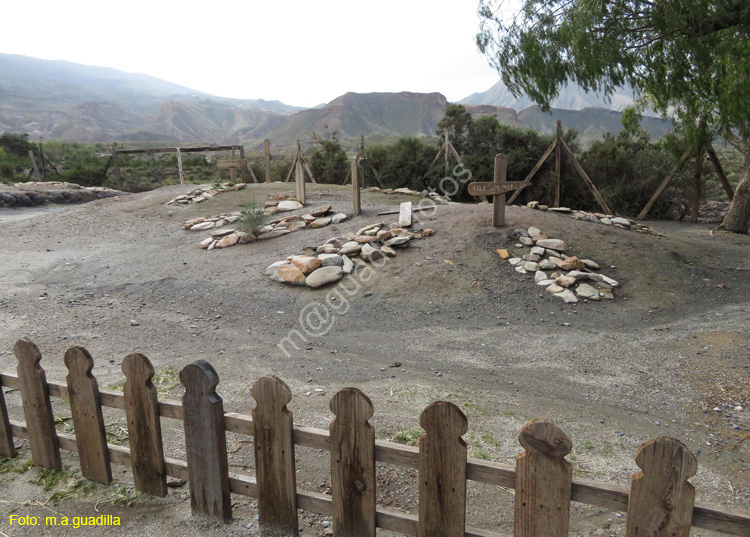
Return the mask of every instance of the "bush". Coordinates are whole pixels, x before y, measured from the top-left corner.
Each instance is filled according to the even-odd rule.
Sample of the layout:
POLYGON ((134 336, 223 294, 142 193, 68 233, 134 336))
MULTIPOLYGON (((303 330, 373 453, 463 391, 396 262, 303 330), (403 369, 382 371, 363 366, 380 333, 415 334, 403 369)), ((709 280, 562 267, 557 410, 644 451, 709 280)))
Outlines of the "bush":
POLYGON ((244 204, 241 213, 240 218, 237 222, 237 227, 253 234, 255 234, 264 226, 268 219, 268 216, 265 212, 265 206, 258 203, 254 200, 251 200, 244 204))
POLYGON ((312 154, 310 161, 310 168, 318 183, 333 183, 338 184, 342 183, 346 176, 350 166, 347 156, 337 136, 337 131, 334 131, 324 137, 312 133, 313 142, 316 147, 312 154))

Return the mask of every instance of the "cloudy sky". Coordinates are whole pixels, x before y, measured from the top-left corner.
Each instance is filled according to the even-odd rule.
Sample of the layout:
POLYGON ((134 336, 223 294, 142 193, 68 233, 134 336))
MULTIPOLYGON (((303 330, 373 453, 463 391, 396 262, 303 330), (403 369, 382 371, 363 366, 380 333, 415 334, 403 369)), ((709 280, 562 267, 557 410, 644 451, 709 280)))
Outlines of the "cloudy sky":
POLYGON ((0 34, 0 52, 117 68, 129 72, 143 73, 223 97, 277 99, 296 106, 312 106, 326 102, 348 91, 360 92, 437 91, 454 101, 490 87, 500 78, 477 50, 473 39, 478 29, 477 0, 381 0, 377 2, 273 0, 217 1, 200 3, 199 9, 186 2, 133 0, 119 3, 84 0, 39 0, 33 3, 7 2, 3 4, 3 30, 0 34))

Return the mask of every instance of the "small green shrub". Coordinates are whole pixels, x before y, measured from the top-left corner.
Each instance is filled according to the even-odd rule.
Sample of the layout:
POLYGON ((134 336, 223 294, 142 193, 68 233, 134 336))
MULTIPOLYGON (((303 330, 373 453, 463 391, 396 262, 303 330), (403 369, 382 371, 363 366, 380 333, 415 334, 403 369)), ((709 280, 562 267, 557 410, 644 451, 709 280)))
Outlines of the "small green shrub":
POLYGON ((268 216, 265 212, 265 207, 254 200, 251 200, 243 205, 240 218, 237 222, 237 227, 254 234, 264 226, 267 220, 268 216))

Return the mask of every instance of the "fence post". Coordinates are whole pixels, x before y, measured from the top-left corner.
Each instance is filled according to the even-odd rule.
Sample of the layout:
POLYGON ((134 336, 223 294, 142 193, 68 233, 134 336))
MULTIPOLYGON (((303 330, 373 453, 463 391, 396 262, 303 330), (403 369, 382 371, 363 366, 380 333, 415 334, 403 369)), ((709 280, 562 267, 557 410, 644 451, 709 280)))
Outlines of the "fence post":
POLYGON ((526 452, 518 456, 516 466, 514 537, 534 537, 541 535, 548 537, 568 537, 572 478, 572 465, 564 458, 572 449, 571 439, 551 422, 534 420, 525 425, 519 435, 519 440, 526 452))
POLYGON ((92 373, 94 362, 89 352, 81 347, 72 347, 65 352, 64 361, 69 371, 67 378, 68 394, 70 402, 73 421, 82 474, 85 478, 108 485, 112 480, 110 463, 100 397, 97 380, 92 373))
POLYGON ((17 454, 15 448, 6 405, 2 386, 0 386, 0 457, 5 458, 14 458, 17 454))
POLYGON ((663 537, 689 537, 695 497, 695 489, 687 480, 697 473, 697 459, 679 440, 667 437, 660 437, 646 442, 637 450, 635 461, 642 471, 633 475, 628 506, 626 529, 626 537, 656 536, 663 537))
POLYGON ((298 532, 295 465, 293 435, 293 416, 286 406, 292 399, 290 388, 276 376, 264 376, 255 383, 251 391, 256 403, 253 413, 256 474, 258 490, 258 500, 259 522, 264 535, 273 536, 296 536, 298 532))
POLYGON ((333 529, 335 537, 376 537, 375 455, 375 439, 374 428, 368 422, 374 412, 373 404, 363 392, 354 388, 344 388, 335 394, 329 405, 336 417, 330 424, 331 468, 331 477, 333 512, 333 529))
POLYGON ((41 354, 37 346, 27 338, 18 341, 14 347, 14 353, 18 361, 17 371, 21 388, 22 401, 24 413, 32 455, 33 465, 58 470, 62 469, 59 446, 50 399, 49 391, 44 370, 40 365, 41 354))
POLYGON ((134 353, 127 356, 122 363, 122 370, 127 379, 123 387, 128 428, 129 441, 134 479, 137 490, 156 496, 163 497, 167 495, 165 459, 164 461, 157 392, 151 380, 154 374, 154 369, 148 358, 141 354, 134 353))
POLYGON ((232 516, 224 418, 223 401, 216 391, 219 378, 213 367, 205 360, 199 360, 181 369, 180 379, 186 391, 182 399, 187 461, 189 476, 191 507, 193 513, 201 513, 227 521, 231 520, 232 516))
POLYGON ((420 416, 420 424, 426 432, 419 441, 419 514, 418 537, 463 537, 465 532, 466 476, 467 446, 461 436, 467 432, 468 423, 466 417, 459 408, 451 403, 438 401, 428 406, 420 416))

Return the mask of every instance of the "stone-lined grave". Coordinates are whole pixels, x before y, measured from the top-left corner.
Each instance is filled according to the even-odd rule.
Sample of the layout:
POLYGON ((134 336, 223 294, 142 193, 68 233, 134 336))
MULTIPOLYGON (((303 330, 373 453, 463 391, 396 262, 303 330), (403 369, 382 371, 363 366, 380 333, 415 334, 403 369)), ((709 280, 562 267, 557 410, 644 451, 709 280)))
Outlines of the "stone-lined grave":
POLYGON ((550 207, 541 204, 537 201, 531 201, 526 204, 527 208, 538 210, 553 212, 560 214, 566 214, 575 219, 600 224, 608 225, 622 229, 657 235, 660 235, 651 228, 638 223, 633 219, 600 213, 594 213, 572 209, 565 207, 550 207))
POLYGON ((184 205, 195 203, 199 203, 212 198, 221 193, 241 190, 246 187, 246 183, 236 183, 227 182, 219 184, 207 185, 196 187, 185 194, 179 195, 166 203, 166 205, 171 205, 175 204, 184 205))
POLYGON ((411 231, 397 222, 388 225, 381 223, 371 224, 360 229, 355 233, 348 233, 339 237, 332 237, 318 247, 273 263, 264 272, 271 280, 290 285, 306 286, 312 288, 317 288, 339 281, 345 276, 353 273, 359 267, 364 267, 366 263, 396 256, 399 249, 407 248, 412 240, 420 240, 431 235, 434 231, 429 228, 419 231, 411 231))
POLYGON ((497 249, 498 255, 509 263, 518 273, 533 275, 534 282, 548 293, 562 299, 567 303, 575 303, 582 299, 597 301, 601 300, 614 299, 613 289, 620 286, 619 282, 599 272, 600 265, 591 259, 582 259, 567 254, 569 247, 565 241, 547 236, 539 228, 531 227, 527 230, 517 229, 512 232, 512 238, 517 241, 515 248, 528 248, 528 252, 519 256, 513 254, 507 249, 497 249))

